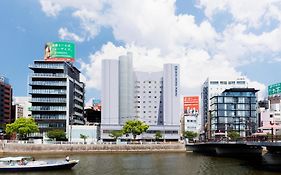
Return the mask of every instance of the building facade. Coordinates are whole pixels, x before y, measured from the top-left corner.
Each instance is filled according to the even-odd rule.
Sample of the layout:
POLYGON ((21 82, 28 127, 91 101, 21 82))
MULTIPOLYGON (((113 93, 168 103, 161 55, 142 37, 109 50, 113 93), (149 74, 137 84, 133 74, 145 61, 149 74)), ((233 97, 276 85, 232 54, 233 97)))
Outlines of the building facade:
POLYGON ((30 79, 29 83, 30 87, 29 93, 31 94, 31 99, 32 109, 31 107, 32 116, 38 124, 41 133, 54 129, 60 129, 66 131, 68 135, 69 133, 70 126, 75 125, 81 125, 85 124, 85 120, 83 115, 84 103, 84 84, 80 80, 80 72, 72 63, 63 61, 34 61, 34 64, 28 67, 34 72, 30 75, 30 79))
POLYGON ((15 113, 16 119, 20 117, 31 117, 31 97, 14 97, 13 100, 13 105, 17 107, 14 108, 17 109, 18 106, 20 111, 20 108, 22 108, 22 114, 16 110, 15 109, 15 113))
POLYGON ((185 96, 183 100, 183 114, 184 114, 182 119, 183 125, 183 132, 187 131, 191 131, 194 132, 199 133, 200 128, 199 127, 199 121, 200 117, 199 110, 199 96, 185 96))
POLYGON ((9 80, 5 77, 4 76, 0 76, 0 129, 1 133, 5 128, 5 125, 13 122, 14 121, 14 117, 12 115, 12 88, 10 84, 9 85, 9 80))
POLYGON ((245 137, 250 136, 256 132, 258 127, 257 114, 257 92, 259 91, 252 88, 230 88, 232 89, 227 89, 220 95, 213 96, 211 99, 210 118, 211 123, 210 128, 211 138, 218 136, 223 136, 227 137, 227 133, 230 131, 235 131, 239 133, 241 137, 245 137))
POLYGON ((140 139, 154 139, 155 132, 160 131, 166 140, 179 140, 179 130, 180 114, 179 107, 180 81, 179 79, 180 69, 178 64, 165 64, 162 72, 139 72, 133 71, 133 67, 132 54, 128 53, 127 55, 121 56, 120 55, 119 60, 103 60, 102 65, 102 108, 101 131, 101 140, 110 140, 109 133, 115 130, 120 130, 126 121, 137 119, 143 121, 150 126, 147 132, 137 137, 140 139))
POLYGON ((210 100, 213 96, 221 94, 225 89, 234 88, 246 88, 248 87, 248 83, 245 79, 244 77, 240 77, 232 79, 220 79, 209 77, 203 84, 201 88, 201 108, 200 112, 201 116, 201 123, 200 121, 201 128, 201 132, 203 135, 207 135, 206 131, 210 126, 208 122, 208 117, 210 109, 210 104, 211 104, 210 100))

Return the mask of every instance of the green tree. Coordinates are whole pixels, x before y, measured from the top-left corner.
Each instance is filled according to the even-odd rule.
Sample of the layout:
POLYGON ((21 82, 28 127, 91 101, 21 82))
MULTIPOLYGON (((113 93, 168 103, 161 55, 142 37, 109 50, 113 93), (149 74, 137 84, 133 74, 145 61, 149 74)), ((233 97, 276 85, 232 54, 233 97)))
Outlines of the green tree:
POLYGON ((84 144, 86 144, 86 140, 89 136, 82 134, 80 134, 80 138, 84 140, 84 144))
POLYGON ((123 135, 122 129, 121 131, 114 130, 110 132, 109 136, 115 139, 116 140, 123 135))
POLYGON ((137 120, 131 120, 127 121, 123 127, 122 132, 123 130, 123 134, 127 134, 125 135, 131 134, 133 135, 133 139, 135 140, 137 135, 139 135, 148 130, 149 126, 144 122, 137 120))
POLYGON ((185 131, 183 135, 185 137, 183 138, 188 138, 190 140, 195 139, 193 138, 197 137, 198 133, 191 131, 185 131))
POLYGON ((235 140, 239 138, 240 138, 240 134, 238 132, 234 131, 229 131, 227 135, 228 135, 228 136, 231 140, 235 140))
POLYGON ((155 136, 155 139, 156 141, 162 138, 163 137, 160 131, 157 131, 154 136, 155 136))
POLYGON ((65 141, 67 140, 66 135, 66 134, 63 130, 55 129, 53 130, 51 130, 47 132, 47 136, 51 139, 55 139, 57 141, 65 141))
POLYGON ((19 139, 26 139, 28 134, 39 132, 39 129, 36 123, 33 118, 28 118, 20 117, 22 118, 18 118, 14 123, 8 124, 7 123, 6 128, 5 130, 8 135, 15 133, 19 136, 19 139))

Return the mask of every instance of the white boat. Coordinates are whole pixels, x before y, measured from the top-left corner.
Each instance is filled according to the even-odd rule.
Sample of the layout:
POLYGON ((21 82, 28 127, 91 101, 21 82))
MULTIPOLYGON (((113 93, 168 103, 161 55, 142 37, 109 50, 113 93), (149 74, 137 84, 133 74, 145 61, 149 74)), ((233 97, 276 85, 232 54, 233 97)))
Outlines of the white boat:
POLYGON ((51 170, 66 169, 70 169, 76 165, 79 161, 80 160, 68 160, 70 161, 62 160, 35 160, 31 157, 2 157, 4 158, 0 158, 0 172, 7 171, 19 171, 17 172, 26 171, 36 171, 51 170))

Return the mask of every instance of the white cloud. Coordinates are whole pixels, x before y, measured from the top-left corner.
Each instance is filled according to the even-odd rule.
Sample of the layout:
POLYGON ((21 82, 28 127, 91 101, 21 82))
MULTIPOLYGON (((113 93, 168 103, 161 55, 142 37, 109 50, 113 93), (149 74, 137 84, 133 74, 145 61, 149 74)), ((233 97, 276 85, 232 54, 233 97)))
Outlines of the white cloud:
POLYGON ((62 7, 58 4, 54 2, 46 0, 40 0, 41 8, 42 6, 42 11, 44 11, 47 16, 57 16, 62 9, 62 7))
MULTIPOLYGON (((197 5, 204 11, 207 18, 199 24, 195 23, 195 17, 189 14, 176 14, 175 0, 145 0, 141 1, 135 0, 122 0, 118 1, 112 0, 85 0, 81 1, 67 0, 50 0, 46 4, 45 0, 41 0, 42 10, 48 15, 55 16, 64 9, 68 8, 72 10, 72 17, 80 21, 81 36, 71 32, 66 28, 61 28, 59 32, 60 38, 72 39, 80 42, 94 38, 99 34, 101 27, 108 27, 112 29, 115 39, 124 42, 125 46, 116 46, 110 42, 106 44, 97 52, 90 54, 90 61, 80 61, 82 70, 86 79, 88 89, 95 88, 100 89, 101 59, 115 59, 129 51, 133 52, 134 58, 134 66, 136 70, 157 71, 162 69, 162 65, 167 62, 178 62, 181 66, 181 80, 184 92, 187 94, 195 93, 199 94, 200 86, 208 76, 221 77, 232 77, 241 76, 241 72, 237 71, 238 66, 251 63, 257 61, 257 56, 261 54, 265 55, 274 52, 273 57, 265 58, 269 61, 280 57, 281 47, 279 43, 281 39, 281 30, 280 23, 281 19, 280 0, 266 0, 262 1, 250 0, 246 1, 238 0, 214 0, 210 1, 204 0, 200 0, 197 5), (222 32, 217 32, 215 25, 212 20, 216 14, 221 12, 230 13, 233 19, 222 32), (270 30, 264 31, 261 27, 265 25, 270 26, 273 20, 277 21, 277 25, 270 30), (260 30, 259 35, 251 31, 252 28, 260 30), (46 11, 52 7, 56 7, 54 10, 46 11)), ((257 82, 250 81, 262 90, 265 86, 257 82)))
POLYGON ((84 40, 84 38, 79 36, 76 34, 68 31, 68 29, 63 27, 64 28, 60 28, 58 32, 59 34, 59 38, 65 40, 72 40, 78 42, 83 42, 84 40))
POLYGON ((224 12, 232 14, 233 17, 236 22, 243 23, 248 25, 251 27, 260 27, 260 26, 266 19, 266 23, 267 22, 273 19, 280 21, 280 14, 281 1, 279 0, 224 0, 199 0, 199 6, 203 8, 206 16, 212 19, 216 14, 220 12, 224 12))

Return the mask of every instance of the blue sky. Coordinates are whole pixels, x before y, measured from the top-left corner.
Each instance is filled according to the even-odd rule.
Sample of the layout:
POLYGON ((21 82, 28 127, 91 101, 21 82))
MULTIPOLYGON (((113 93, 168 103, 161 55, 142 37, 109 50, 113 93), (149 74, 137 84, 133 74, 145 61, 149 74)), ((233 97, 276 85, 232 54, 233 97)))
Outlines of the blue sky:
POLYGON ((0 46, 1 56, 0 73, 8 78, 14 89, 14 96, 28 96, 28 66, 36 59, 42 59, 44 43, 52 41, 71 41, 76 43, 76 66, 81 69, 87 87, 86 92, 86 99, 100 98, 100 60, 111 58, 115 59, 128 51, 133 52, 136 69, 151 71, 147 65, 161 69, 163 62, 177 62, 181 64, 182 74, 181 82, 183 95, 199 95, 201 83, 210 75, 219 77, 246 76, 253 86, 264 91, 267 85, 280 82, 281 73, 280 69, 281 53, 281 29, 280 25, 281 17, 280 1, 272 2, 262 2, 248 1, 241 6, 242 1, 238 0, 234 2, 229 0, 223 2, 216 0, 212 1, 202 0, 166 0, 153 1, 145 0, 141 2, 133 0, 125 0, 121 3, 111 0, 96 1, 86 0, 80 3, 73 0, 37 0, 1 0, 0 5, 0 35, 1 41, 0 46))

